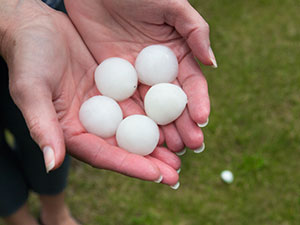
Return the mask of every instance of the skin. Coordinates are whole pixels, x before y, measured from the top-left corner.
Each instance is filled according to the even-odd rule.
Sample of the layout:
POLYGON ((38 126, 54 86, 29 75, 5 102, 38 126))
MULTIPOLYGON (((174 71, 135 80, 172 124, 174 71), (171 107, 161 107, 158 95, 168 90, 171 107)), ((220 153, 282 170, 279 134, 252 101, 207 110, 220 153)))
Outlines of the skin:
MULTIPOLYGON (((49 146, 54 152, 54 169, 60 166, 64 158, 67 147, 71 155, 95 167, 110 170, 141 179, 153 181, 163 176, 162 184, 174 185, 179 179, 176 169, 180 168, 180 159, 168 150, 177 152, 188 146, 194 150, 203 144, 203 133, 196 123, 205 123, 209 114, 209 101, 206 81, 193 57, 197 57, 204 65, 212 65, 215 59, 210 49, 208 25, 198 13, 184 0, 143 0, 139 1, 127 0, 92 0, 88 1, 70 0, 65 1, 72 23, 66 16, 51 9, 38 0, 17 1, 13 0, 0 0, 0 52, 7 62, 9 69, 10 92, 14 101, 22 112, 32 136, 42 149, 49 146), (143 157, 129 153, 117 147, 115 137, 104 140, 86 132, 78 120, 79 107, 86 99, 99 93, 94 86, 93 73, 98 63, 111 56, 118 56, 126 59, 133 63, 139 51, 150 44, 163 44, 169 46, 176 54, 180 64, 178 78, 174 83, 181 86, 187 94, 189 99, 188 107, 174 123, 161 127, 160 144, 166 141, 169 149, 158 146, 150 156, 143 157)), ((130 99, 120 103, 124 115, 143 114, 143 99, 148 87, 140 84, 139 91, 130 99)), ((40 196, 44 209, 54 206, 54 211, 58 209, 58 201, 47 196, 40 196)), ((24 205, 17 216, 8 219, 27 218, 33 225, 35 222, 24 205)), ((48 221, 57 217, 51 216, 51 210, 43 210, 42 219, 48 221)), ((66 210, 59 210, 69 221, 64 224, 76 224, 66 210)))
MULTIPOLYGON (((186 0, 143 0, 139 1, 133 0, 92 0, 88 1, 72 0, 66 0, 65 3, 68 13, 74 24, 97 62, 100 63, 105 59, 111 57, 119 57, 127 59, 133 64, 138 53, 145 47, 152 44, 161 44, 166 45, 174 51, 179 61, 179 72, 178 79, 174 82, 182 87, 186 93, 189 99, 188 106, 184 113, 174 123, 162 127, 162 129, 168 148, 175 152, 181 151, 186 146, 192 149, 196 149, 202 146, 203 140, 203 134, 197 123, 203 124, 207 121, 210 111, 210 107, 207 84, 205 79, 194 57, 197 57, 204 65, 212 65, 215 59, 210 49, 209 32, 208 25, 198 13, 186 0)), ((142 99, 149 87, 139 84, 139 95, 142 99)))
MULTIPOLYGON (((15 3, 13 12, 1 36, 1 53, 4 57, 9 67, 9 86, 12 98, 22 112, 32 137, 39 145, 42 150, 47 146, 51 147, 54 152, 55 168, 59 167, 64 158, 67 146, 69 154, 95 167, 115 171, 122 174, 141 179, 152 181, 157 180, 162 174, 164 178, 162 182, 169 185, 174 185, 178 180, 178 175, 176 171, 180 166, 180 161, 178 157, 165 148, 159 146, 151 156, 144 157, 129 153, 122 149, 115 146, 114 138, 105 140, 86 132, 79 121, 78 114, 81 104, 90 97, 99 94, 94 84, 93 75, 97 63, 70 20, 63 14, 51 9, 40 1, 28 0, 15 3)), ((144 112, 133 98, 119 103, 125 115, 144 112)))

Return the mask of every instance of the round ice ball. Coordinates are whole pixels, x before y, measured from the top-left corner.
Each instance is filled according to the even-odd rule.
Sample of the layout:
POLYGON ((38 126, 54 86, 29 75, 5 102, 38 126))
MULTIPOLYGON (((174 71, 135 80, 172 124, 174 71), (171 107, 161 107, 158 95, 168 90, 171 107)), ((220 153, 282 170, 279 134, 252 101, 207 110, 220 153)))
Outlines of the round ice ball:
POLYGON ((82 124, 87 131, 103 138, 106 138, 114 136, 119 125, 123 118, 122 110, 116 101, 111 98, 104 96, 95 96, 90 98, 84 102, 81 106, 79 113, 79 118, 82 124))
POLYGON ((233 182, 234 178, 234 177, 231 171, 227 170, 223 170, 225 171, 222 171, 221 175, 221 179, 226 183, 228 183, 228 184, 233 182))
POLYGON ((141 155, 147 155, 153 152, 157 145, 159 140, 159 129, 155 122, 147 116, 141 115, 132 115, 125 118, 120 124, 117 130, 116 135, 117 142, 119 146, 129 152, 141 155))
POLYGON ((101 94, 112 98, 118 101, 124 100, 132 96, 136 89, 138 80, 136 71, 132 64, 126 60, 121 58, 113 57, 105 60, 96 68, 95 75, 95 82, 97 87, 101 94))
POLYGON ((161 125, 165 125, 177 119, 182 113, 187 103, 187 97, 184 91, 178 86, 173 84, 165 83, 161 83, 153 86, 149 89, 145 96, 144 101, 144 106, 146 114, 158 124, 161 125))
POLYGON ((135 63, 135 68, 136 68, 139 80, 142 83, 151 86, 155 84, 171 82, 175 80, 177 76, 178 72, 178 62, 176 56, 171 49, 165 46, 161 45, 150 45, 142 50, 137 57, 135 63))

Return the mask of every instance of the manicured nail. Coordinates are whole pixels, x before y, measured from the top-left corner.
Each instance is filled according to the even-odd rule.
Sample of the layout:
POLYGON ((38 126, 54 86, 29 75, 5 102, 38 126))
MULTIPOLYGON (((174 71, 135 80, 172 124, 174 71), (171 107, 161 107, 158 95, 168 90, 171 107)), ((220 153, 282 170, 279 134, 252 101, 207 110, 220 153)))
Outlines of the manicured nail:
POLYGON ((205 148, 205 143, 203 142, 202 146, 199 148, 195 150, 194 149, 194 153, 198 153, 196 154, 203 152, 205 148))
POLYGON ((54 152, 52 148, 48 146, 46 146, 46 148, 45 146, 43 150, 44 160, 45 164, 47 173, 53 169, 55 165, 55 161, 54 152))
POLYGON ((181 168, 180 167, 177 171, 178 175, 181 171, 181 168))
POLYGON ((208 120, 204 123, 203 124, 197 123, 198 127, 202 128, 207 126, 209 122, 209 118, 206 119, 208 120))
POLYGON ((184 148, 182 151, 178 152, 176 152, 177 157, 178 156, 181 156, 185 154, 186 153, 186 149, 184 148))
POLYGON ((178 182, 174 185, 170 186, 171 188, 175 190, 179 188, 180 184, 180 182, 178 182))
POLYGON ((213 68, 217 68, 218 67, 215 56, 214 55, 213 51, 211 47, 209 47, 209 51, 210 59, 213 65, 212 66, 213 68))
POLYGON ((156 180, 153 182, 157 183, 161 183, 162 179, 163 181, 163 176, 161 174, 160 177, 156 180))

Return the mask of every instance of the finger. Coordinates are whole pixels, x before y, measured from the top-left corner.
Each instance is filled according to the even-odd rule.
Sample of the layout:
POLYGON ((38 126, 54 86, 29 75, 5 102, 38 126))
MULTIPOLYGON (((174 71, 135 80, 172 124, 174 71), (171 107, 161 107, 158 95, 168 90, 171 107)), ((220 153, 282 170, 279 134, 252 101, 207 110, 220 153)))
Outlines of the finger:
POLYGON ((123 113, 123 117, 125 118, 131 115, 139 114, 141 115, 145 115, 145 113, 143 109, 132 99, 128 98, 130 99, 123 100, 125 101, 118 102, 121 108, 123 113))
POLYGON ((157 165, 151 161, 142 156, 130 153, 120 148, 111 145, 102 139, 94 135, 87 133, 83 133, 81 134, 67 138, 67 142, 69 150, 71 155, 95 167, 114 171, 128 176, 134 177, 145 180, 152 181, 159 179, 161 173, 157 165))
POLYGON ((104 139, 107 143, 114 146, 118 146, 116 138, 116 136, 115 136, 108 138, 104 139))
POLYGON ((155 158, 151 156, 146 156, 147 160, 148 159, 157 165, 159 169, 160 170, 163 177, 163 181, 162 179, 161 183, 167 184, 171 186, 176 185, 179 179, 179 176, 176 170, 170 166, 163 162, 158 159, 155 158))
POLYGON ((15 82, 10 84, 10 90, 12 97, 14 101, 21 111, 23 115, 29 130, 32 138, 39 146, 43 151, 46 169, 47 172, 54 169, 58 168, 62 163, 64 159, 65 155, 65 149, 64 138, 62 130, 59 122, 57 116, 57 114, 52 101, 52 96, 50 92, 47 87, 39 83, 35 84, 28 84, 28 82, 15 82), (36 87, 33 90, 32 86, 36 87))
POLYGON ((164 133, 166 143, 169 149, 173 151, 173 152, 177 152, 181 151, 184 147, 184 144, 180 136, 174 123, 169 124, 161 127, 164 133))
POLYGON ((201 147, 204 139, 202 131, 190 117, 188 111, 187 107, 182 114, 175 122, 178 131, 185 145, 191 149, 197 149, 201 147))
POLYGON ((210 112, 210 104, 208 90, 208 86, 206 80, 197 63, 191 54, 189 54, 181 60, 179 67, 179 74, 178 79, 188 98, 188 105, 189 113, 193 121, 199 124, 203 124, 207 122, 210 112))
POLYGON ((166 16, 167 23, 175 27, 175 28, 186 40, 189 46, 193 53, 202 63, 206 65, 210 65, 214 67, 217 67, 216 59, 212 50, 210 46, 209 31, 209 26, 207 23, 194 8, 190 5, 188 1, 174 1, 171 7, 168 7, 168 12, 166 16))
POLYGON ((151 87, 147 85, 141 84, 139 84, 139 89, 138 87, 139 93, 140 95, 142 100, 144 101, 145 96, 148 91, 151 87))
POLYGON ((138 89, 131 98, 139 107, 140 105, 140 108, 144 109, 144 105, 139 92, 138 89))
POLYGON ((165 141, 165 137, 164 132, 163 132, 161 127, 159 127, 159 137, 158 146, 159 146, 163 145, 165 141))
POLYGON ((157 147, 151 154, 151 156, 165 163, 170 166, 176 170, 178 170, 179 169, 181 165, 181 161, 180 158, 173 153, 167 149, 163 147, 157 147))

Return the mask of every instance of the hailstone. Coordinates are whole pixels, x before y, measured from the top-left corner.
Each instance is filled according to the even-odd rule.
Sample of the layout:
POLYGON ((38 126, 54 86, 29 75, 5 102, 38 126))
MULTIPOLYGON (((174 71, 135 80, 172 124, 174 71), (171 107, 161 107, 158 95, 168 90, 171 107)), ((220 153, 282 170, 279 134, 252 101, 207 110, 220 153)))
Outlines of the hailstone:
POLYGON ((157 125, 153 120, 146 116, 142 115, 132 115, 125 118, 120 124, 117 130, 116 135, 116 139, 119 146, 129 152, 145 156, 153 152, 157 145, 159 140, 159 129, 157 125))
POLYGON ((121 58, 113 57, 105 60, 96 68, 95 75, 95 82, 97 87, 101 94, 112 98, 117 101, 121 101, 126 99, 133 95, 137 87, 138 80, 136 71, 132 64, 126 60, 121 58))
POLYGON ((92 133, 103 138, 106 138, 114 136, 119 125, 123 118, 122 110, 116 101, 111 98, 104 96, 99 95, 90 98, 83 103, 79 111, 79 117, 80 121, 85 129, 90 133, 92 133))
POLYGON ((178 62, 176 56, 171 49, 163 45, 150 45, 142 50, 137 57, 135 63, 135 67, 137 71, 138 77, 140 82, 144 84, 152 86, 152 85, 160 83, 166 83, 174 81, 176 79, 178 72, 178 62))
POLYGON ((228 184, 233 182, 234 178, 234 177, 231 171, 227 170, 223 170, 225 171, 222 171, 221 175, 221 179, 226 183, 228 183, 228 184))
POLYGON ((184 91, 178 86, 173 84, 165 83, 161 83, 153 86, 149 89, 145 96, 144 101, 144 106, 146 114, 158 124, 161 125, 165 125, 177 119, 182 113, 187 103, 187 97, 184 91))

